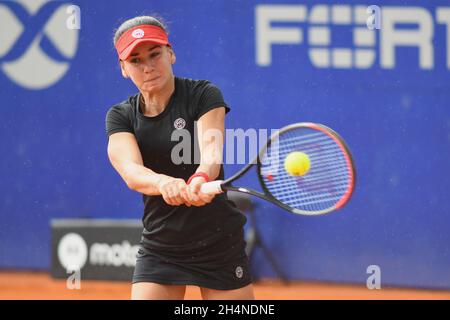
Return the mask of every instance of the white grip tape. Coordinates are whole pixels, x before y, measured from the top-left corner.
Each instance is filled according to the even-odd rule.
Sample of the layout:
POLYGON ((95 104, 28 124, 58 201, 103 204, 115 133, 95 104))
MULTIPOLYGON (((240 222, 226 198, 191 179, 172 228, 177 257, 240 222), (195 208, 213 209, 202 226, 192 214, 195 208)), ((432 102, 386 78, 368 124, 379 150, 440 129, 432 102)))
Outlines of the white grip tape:
POLYGON ((218 194, 223 192, 221 185, 223 182, 223 180, 215 180, 217 181, 207 182, 201 185, 201 192, 208 194, 218 194))

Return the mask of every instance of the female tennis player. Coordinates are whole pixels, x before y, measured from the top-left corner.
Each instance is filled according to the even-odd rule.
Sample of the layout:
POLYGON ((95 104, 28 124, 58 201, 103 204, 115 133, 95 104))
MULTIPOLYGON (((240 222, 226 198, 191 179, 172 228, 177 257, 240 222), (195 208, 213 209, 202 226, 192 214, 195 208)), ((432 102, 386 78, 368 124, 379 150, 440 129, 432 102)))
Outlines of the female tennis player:
POLYGON ((177 59, 169 41, 165 26, 156 18, 149 16, 140 16, 126 21, 116 30, 114 44, 118 54, 122 75, 132 81, 140 92, 109 109, 106 118, 106 130, 109 137, 108 154, 111 163, 123 179, 129 188, 142 194, 144 203, 143 232, 135 268, 131 295, 132 299, 184 299, 186 285, 199 286, 203 299, 254 299, 249 262, 246 255, 243 227, 247 219, 223 193, 214 197, 200 192, 202 183, 217 179, 223 179, 224 174, 222 164, 223 139, 202 139, 196 145, 194 131, 199 129, 198 136, 209 130, 219 130, 223 136, 225 115, 229 110, 220 90, 209 81, 174 77, 172 66, 177 59), (200 163, 195 164, 193 160, 181 163, 173 160, 173 149, 180 141, 171 139, 174 130, 185 130, 190 133, 192 159, 196 152, 200 152, 200 163))

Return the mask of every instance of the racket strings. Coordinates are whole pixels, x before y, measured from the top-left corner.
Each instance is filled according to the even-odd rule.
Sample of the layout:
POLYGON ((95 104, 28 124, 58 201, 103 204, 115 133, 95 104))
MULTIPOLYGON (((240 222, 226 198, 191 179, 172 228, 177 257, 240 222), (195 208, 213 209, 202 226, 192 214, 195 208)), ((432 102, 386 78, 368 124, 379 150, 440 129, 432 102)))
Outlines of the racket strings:
POLYGON ((323 132, 310 128, 303 127, 285 131, 265 151, 260 159, 261 163, 260 172, 267 190, 279 201, 288 205, 293 208, 305 211, 323 211, 336 205, 345 195, 349 188, 350 176, 351 172, 344 154, 340 146, 330 136, 323 132), (310 160, 310 171, 303 176, 291 176, 284 168, 284 160, 290 152, 299 151, 306 153, 310 160))

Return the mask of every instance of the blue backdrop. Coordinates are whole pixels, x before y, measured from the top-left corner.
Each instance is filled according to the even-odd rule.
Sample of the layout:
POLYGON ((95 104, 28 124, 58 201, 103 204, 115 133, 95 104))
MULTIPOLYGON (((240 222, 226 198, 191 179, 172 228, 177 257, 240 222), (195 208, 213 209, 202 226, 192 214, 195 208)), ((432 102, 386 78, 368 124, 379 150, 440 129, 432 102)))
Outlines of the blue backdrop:
MULTIPOLYGON (((210 80, 219 86, 232 109, 227 118, 227 128, 279 128, 292 122, 307 121, 323 123, 339 132, 350 146, 357 166, 357 186, 351 202, 341 211, 321 217, 293 216, 272 205, 258 201, 257 220, 265 241, 290 278, 365 283, 369 265, 380 266, 383 285, 450 288, 450 178, 450 45, 450 7, 446 1, 377 1, 382 10, 381 29, 369 30, 365 24, 366 4, 353 0, 335 2, 295 1, 180 0, 162 1, 73 1, 80 9, 80 29, 69 29, 77 23, 68 2, 38 1, 0 1, 0 92, 1 98, 0 267, 47 269, 50 262, 50 218, 140 218, 143 208, 140 195, 128 189, 109 163, 106 153, 105 115, 109 107, 136 92, 133 83, 121 77, 112 40, 114 28, 127 18, 142 14, 158 13, 166 20, 177 59, 175 75, 210 80)), ((255 273, 260 276, 274 276, 273 270, 259 251, 254 258, 255 273)), ((225 166, 227 177, 243 166, 235 164, 225 166)), ((247 177, 245 182, 255 187, 255 180, 247 177)))

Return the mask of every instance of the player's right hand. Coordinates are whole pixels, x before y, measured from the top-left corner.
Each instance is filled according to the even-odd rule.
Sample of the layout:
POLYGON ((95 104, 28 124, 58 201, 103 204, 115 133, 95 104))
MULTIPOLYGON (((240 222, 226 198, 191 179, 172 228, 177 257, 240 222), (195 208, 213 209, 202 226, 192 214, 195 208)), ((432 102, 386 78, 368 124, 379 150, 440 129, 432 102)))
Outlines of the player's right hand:
POLYGON ((207 181, 202 177, 196 177, 192 179, 192 180, 188 186, 187 185, 187 190, 189 198, 191 204, 195 206, 203 206, 211 202, 215 196, 214 194, 206 194, 201 192, 201 185, 207 181))
POLYGON ((187 184, 183 179, 166 176, 163 176, 160 180, 158 184, 158 189, 165 202, 170 205, 175 206, 184 204, 189 207, 192 205, 189 201, 189 197, 187 191, 187 184))

